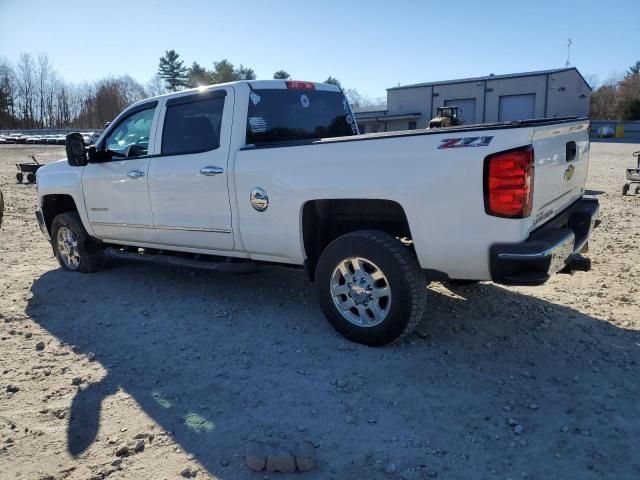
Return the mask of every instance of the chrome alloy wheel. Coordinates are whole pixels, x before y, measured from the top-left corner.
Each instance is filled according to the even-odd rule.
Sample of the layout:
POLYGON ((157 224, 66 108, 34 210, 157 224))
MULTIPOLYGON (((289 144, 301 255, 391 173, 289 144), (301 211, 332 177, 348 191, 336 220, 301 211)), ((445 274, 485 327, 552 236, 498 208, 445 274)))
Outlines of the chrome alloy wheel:
POLYGON ((76 238, 72 231, 68 228, 63 226, 59 228, 56 237, 57 248, 60 258, 67 268, 71 270, 78 270, 80 263, 80 258, 78 250, 78 243, 76 238))
POLYGON ((353 324, 360 327, 373 327, 384 321, 390 310, 392 297, 389 282, 380 268, 371 261, 361 257, 350 257, 340 262, 333 272, 330 283, 331 296, 336 307, 343 317, 353 324))

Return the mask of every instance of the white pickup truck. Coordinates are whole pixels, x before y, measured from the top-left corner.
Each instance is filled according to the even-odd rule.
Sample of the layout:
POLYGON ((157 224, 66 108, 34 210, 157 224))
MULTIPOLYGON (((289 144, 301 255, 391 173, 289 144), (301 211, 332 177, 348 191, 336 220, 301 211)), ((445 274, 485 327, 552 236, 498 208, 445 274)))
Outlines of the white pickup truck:
POLYGON ((141 101, 124 110, 101 135, 94 147, 84 148, 80 134, 67 136, 67 160, 47 165, 37 172, 38 202, 37 220, 62 268, 82 272, 98 271, 107 256, 236 272, 251 270, 263 262, 304 266, 316 284, 319 303, 330 323, 348 339, 370 345, 383 345, 407 334, 421 319, 426 309, 426 281, 485 280, 514 285, 540 285, 558 271, 588 270, 591 262, 580 254, 597 222, 598 200, 584 196, 589 157, 588 120, 572 118, 476 125, 451 128, 360 135, 349 105, 339 87, 319 83, 275 80, 237 82, 183 91, 141 101))

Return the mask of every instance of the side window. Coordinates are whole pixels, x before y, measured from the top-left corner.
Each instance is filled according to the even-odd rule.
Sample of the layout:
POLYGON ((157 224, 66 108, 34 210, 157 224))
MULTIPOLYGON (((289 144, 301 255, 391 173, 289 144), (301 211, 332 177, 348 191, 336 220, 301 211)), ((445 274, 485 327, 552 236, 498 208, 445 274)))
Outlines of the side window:
POLYGON ((129 158, 147 155, 148 151, 149 137, 155 109, 155 107, 134 113, 120 121, 116 127, 106 138, 104 142, 105 147, 115 158, 129 158))
POLYGON ((225 97, 219 97, 193 101, 167 106, 163 129, 161 153, 165 155, 187 154, 203 152, 217 149, 220 145, 220 133, 225 97))

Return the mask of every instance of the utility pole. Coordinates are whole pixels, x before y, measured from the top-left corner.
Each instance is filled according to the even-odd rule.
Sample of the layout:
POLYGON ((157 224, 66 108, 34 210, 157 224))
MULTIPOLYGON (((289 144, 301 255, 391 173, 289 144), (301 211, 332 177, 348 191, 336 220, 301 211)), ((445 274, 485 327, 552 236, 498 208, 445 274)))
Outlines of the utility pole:
POLYGON ((567 59, 565 65, 566 67, 570 67, 571 66, 570 59, 570 51, 572 43, 572 39, 570 38, 568 39, 567 50, 567 59))

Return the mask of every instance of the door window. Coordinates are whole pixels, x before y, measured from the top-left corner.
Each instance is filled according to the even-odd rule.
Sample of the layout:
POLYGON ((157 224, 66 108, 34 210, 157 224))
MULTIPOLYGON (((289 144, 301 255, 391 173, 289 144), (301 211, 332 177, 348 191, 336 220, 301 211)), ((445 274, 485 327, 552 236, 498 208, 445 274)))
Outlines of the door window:
POLYGON ((225 97, 215 97, 168 106, 166 112, 164 123, 162 139, 162 155, 173 155, 198 153, 217 149, 220 145, 220 133, 225 97))
POLYGON ((147 155, 149 142, 149 137, 154 114, 156 108, 151 108, 136 112, 120 121, 114 130, 106 137, 104 145, 108 151, 113 157, 120 158, 132 158, 147 155))

